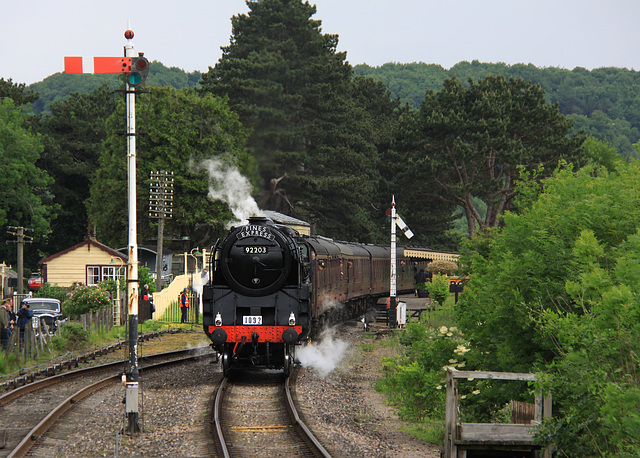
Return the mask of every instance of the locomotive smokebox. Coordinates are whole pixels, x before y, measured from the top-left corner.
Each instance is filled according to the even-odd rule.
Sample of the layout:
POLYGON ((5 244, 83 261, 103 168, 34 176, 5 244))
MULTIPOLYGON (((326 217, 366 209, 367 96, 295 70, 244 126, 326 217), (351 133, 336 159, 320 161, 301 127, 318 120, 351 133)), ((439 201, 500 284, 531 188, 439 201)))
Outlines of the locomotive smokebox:
POLYGON ((226 331, 223 329, 217 328, 219 329, 215 329, 211 336, 211 339, 213 343, 217 345, 221 345, 225 343, 226 342, 228 337, 226 331))
POLYGON ((299 335, 296 330, 292 328, 288 328, 283 332, 282 337, 284 342, 290 345, 294 344, 298 341, 299 335))

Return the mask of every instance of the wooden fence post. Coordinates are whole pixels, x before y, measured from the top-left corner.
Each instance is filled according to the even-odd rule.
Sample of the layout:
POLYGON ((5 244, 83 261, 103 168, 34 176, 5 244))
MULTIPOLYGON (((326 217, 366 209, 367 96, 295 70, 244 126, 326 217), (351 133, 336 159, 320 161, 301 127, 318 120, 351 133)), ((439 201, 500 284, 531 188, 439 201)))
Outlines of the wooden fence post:
POLYGON ((457 448, 455 444, 457 419, 457 382, 453 376, 452 369, 448 367, 446 378, 446 401, 445 424, 445 458, 457 457, 457 448))

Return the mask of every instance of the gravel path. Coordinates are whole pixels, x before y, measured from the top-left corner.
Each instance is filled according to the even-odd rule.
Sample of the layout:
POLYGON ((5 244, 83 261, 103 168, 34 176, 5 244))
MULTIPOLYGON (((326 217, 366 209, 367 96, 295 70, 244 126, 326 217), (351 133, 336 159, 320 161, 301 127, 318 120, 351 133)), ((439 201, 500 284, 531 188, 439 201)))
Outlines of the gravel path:
MULTIPOLYGON (((431 458, 440 457, 440 450, 437 445, 426 443, 410 436, 400 429, 403 425, 392 408, 386 404, 384 396, 376 391, 373 386, 380 375, 381 364, 380 358, 393 355, 390 346, 376 346, 376 351, 364 351, 355 344, 360 340, 363 330, 355 323, 347 323, 338 328, 333 336, 334 341, 346 342, 348 344, 346 357, 326 377, 317 370, 305 369, 299 375, 297 385, 297 397, 304 400, 301 404, 304 420, 334 457, 400 457, 404 458, 421 457, 431 458)), ((376 339, 383 339, 387 337, 385 333, 378 331, 376 339)))

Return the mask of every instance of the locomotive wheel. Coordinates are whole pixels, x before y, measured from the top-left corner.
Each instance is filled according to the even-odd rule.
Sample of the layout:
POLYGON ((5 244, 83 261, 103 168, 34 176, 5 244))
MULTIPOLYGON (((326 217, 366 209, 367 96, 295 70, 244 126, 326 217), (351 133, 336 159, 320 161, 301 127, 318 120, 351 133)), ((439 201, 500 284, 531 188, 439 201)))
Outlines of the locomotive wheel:
POLYGON ((284 365, 283 363, 284 373, 285 377, 289 377, 293 368, 294 364, 294 357, 292 353, 292 348, 289 344, 285 344, 284 349, 284 365))
POLYGON ((229 356, 228 352, 225 351, 222 356, 222 363, 223 375, 228 378, 231 367, 231 359, 229 356))

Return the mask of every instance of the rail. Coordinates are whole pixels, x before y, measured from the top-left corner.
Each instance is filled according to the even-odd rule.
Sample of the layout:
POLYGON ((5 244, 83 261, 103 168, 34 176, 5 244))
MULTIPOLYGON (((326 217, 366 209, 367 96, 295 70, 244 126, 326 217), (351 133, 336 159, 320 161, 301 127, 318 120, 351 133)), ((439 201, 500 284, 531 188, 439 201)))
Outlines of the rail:
MULTIPOLYGON (((46 415, 36 426, 32 428, 8 456, 9 458, 25 456, 42 436, 55 424, 56 420, 82 400, 110 384, 119 383, 121 379, 121 373, 117 373, 83 388, 66 399, 46 415)), ((37 389, 42 388, 69 378, 84 375, 89 372, 108 369, 118 366, 122 367, 123 361, 117 362, 76 371, 67 374, 50 377, 54 380, 42 380, 20 388, 0 398, 2 405, 20 396, 37 389)), ((201 359, 203 355, 193 355, 193 349, 188 349, 147 356, 146 360, 170 356, 181 356, 185 354, 192 354, 188 356, 169 361, 165 361, 143 367, 140 372, 158 369, 192 360, 201 359)))
MULTIPOLYGON (((306 444, 310 453, 314 456, 326 458, 331 458, 331 456, 315 437, 301 419, 298 413, 291 393, 289 381, 292 377, 286 377, 284 384, 284 392, 285 406, 291 422, 291 425, 297 432, 298 437, 306 444)), ((224 377, 216 393, 213 409, 213 422, 211 430, 218 449, 219 454, 226 458, 231 456, 223 430, 221 413, 223 401, 229 381, 228 377, 224 377)))

